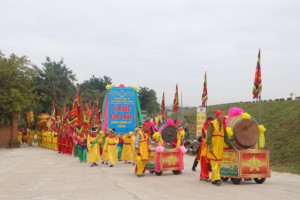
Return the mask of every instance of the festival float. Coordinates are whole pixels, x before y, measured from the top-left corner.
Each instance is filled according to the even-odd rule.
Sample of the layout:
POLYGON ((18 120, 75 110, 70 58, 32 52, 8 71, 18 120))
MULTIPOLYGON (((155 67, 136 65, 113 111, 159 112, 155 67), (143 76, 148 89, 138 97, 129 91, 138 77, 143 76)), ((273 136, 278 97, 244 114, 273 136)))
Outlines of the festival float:
POLYGON ((270 161, 269 157, 270 153, 268 149, 265 149, 265 141, 264 134, 266 130, 263 125, 258 125, 257 121, 251 116, 247 113, 245 113, 242 109, 234 107, 229 110, 228 116, 225 121, 227 134, 232 143, 235 148, 233 149, 229 149, 225 148, 223 152, 223 157, 221 171, 221 180, 226 181, 230 178, 232 183, 237 184, 241 182, 243 178, 246 180, 250 180, 254 179, 255 183, 262 184, 266 179, 266 178, 271 176, 270 167, 270 161))
POLYGON ((150 173, 154 173, 159 176, 165 171, 172 171, 174 175, 181 174, 184 167, 183 159, 183 155, 186 151, 185 147, 180 145, 184 136, 184 131, 175 125, 172 119, 168 119, 166 123, 162 124, 157 132, 156 132, 151 136, 156 143, 156 145, 149 150, 149 159, 146 163, 145 169, 150 171, 150 173), (177 143, 175 148, 172 148, 172 142, 178 137, 177 143))

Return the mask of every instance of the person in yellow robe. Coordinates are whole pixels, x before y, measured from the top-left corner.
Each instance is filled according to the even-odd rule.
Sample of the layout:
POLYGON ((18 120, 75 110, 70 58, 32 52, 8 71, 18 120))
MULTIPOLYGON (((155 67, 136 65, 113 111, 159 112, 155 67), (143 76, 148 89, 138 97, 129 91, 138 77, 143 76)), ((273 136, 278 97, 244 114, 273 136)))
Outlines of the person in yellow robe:
POLYGON ((132 137, 132 146, 133 152, 132 153, 133 165, 135 165, 137 160, 137 155, 135 149, 135 147, 136 137, 139 131, 141 131, 141 129, 140 128, 136 128, 135 131, 135 133, 132 137))
POLYGON ((51 133, 53 134, 52 137, 53 135, 52 141, 52 145, 53 145, 52 149, 55 151, 58 151, 58 147, 57 140, 58 134, 56 130, 55 130, 51 133))
POLYGON ((108 165, 108 154, 107 150, 105 153, 104 148, 107 136, 109 135, 105 133, 101 138, 102 138, 102 143, 101 143, 103 147, 102 148, 102 154, 101 156, 102 164, 104 164, 108 165))
POLYGON ((20 143, 22 142, 22 132, 20 128, 18 128, 18 134, 17 138, 20 143))
POLYGON ((104 153, 107 153, 107 158, 110 164, 110 167, 114 167, 113 166, 117 161, 117 153, 118 153, 117 149, 117 145, 119 142, 118 138, 115 134, 115 129, 108 129, 109 133, 109 134, 106 138, 104 148, 104 153))
POLYGON ((150 122, 144 122, 142 126, 143 127, 142 130, 139 130, 136 138, 135 147, 137 153, 137 157, 136 174, 139 177, 143 176, 145 171, 145 165, 147 160, 148 162, 148 147, 151 142, 151 138, 149 137, 150 127, 151 127, 150 122))
POLYGON ((101 134, 98 134, 98 130, 97 130, 94 128, 92 128, 92 129, 89 133, 87 137, 87 141, 88 155, 88 162, 92 163, 90 167, 97 166, 99 165, 96 163, 100 158, 100 140, 101 134))
POLYGON ((33 141, 34 137, 34 130, 33 132, 32 128, 28 128, 27 130, 28 144, 30 146, 32 146, 33 141))
POLYGON ((48 145, 48 149, 52 149, 52 133, 49 129, 49 131, 47 131, 47 137, 48 145))
POLYGON ((211 122, 208 126, 208 128, 206 142, 209 148, 209 150, 207 153, 207 158, 210 162, 212 170, 212 176, 211 178, 212 184, 219 186, 221 185, 221 181, 220 172, 221 169, 223 152, 224 142, 231 148, 232 148, 232 144, 228 138, 226 130, 226 125, 224 119, 224 114, 222 111, 218 110, 216 112, 216 119, 211 122))
POLYGON ((41 131, 41 141, 42 143, 41 145, 44 149, 45 147, 45 131, 43 128, 41 131))
POLYGON ((40 126, 37 126, 37 142, 38 146, 41 146, 41 130, 40 126))
POLYGON ((123 147, 121 156, 121 160, 123 160, 125 164, 130 163, 131 163, 133 155, 132 140, 132 138, 133 132, 129 132, 129 134, 128 135, 124 135, 123 138, 123 147))

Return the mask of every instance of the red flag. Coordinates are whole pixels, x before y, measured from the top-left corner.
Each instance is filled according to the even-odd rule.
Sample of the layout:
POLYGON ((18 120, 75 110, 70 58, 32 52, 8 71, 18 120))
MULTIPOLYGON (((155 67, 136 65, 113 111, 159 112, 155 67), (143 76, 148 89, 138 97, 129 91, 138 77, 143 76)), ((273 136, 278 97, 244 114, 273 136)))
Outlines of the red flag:
POLYGON ((173 112, 175 112, 175 114, 178 110, 179 103, 178 96, 178 86, 176 83, 176 90, 173 103, 173 112))
POLYGON ((102 109, 100 104, 99 101, 99 92, 97 95, 96 107, 95 116, 95 120, 94 125, 96 125, 100 126, 101 124, 102 109))
POLYGON ((163 94, 161 106, 160 111, 162 118, 162 120, 164 120, 165 114, 165 94, 163 91, 163 94))
POLYGON ((206 71, 205 74, 203 87, 202 98, 202 106, 205 107, 205 104, 208 98, 207 89, 207 82, 206 71))
POLYGON ((260 58, 260 50, 259 48, 258 59, 256 69, 254 82, 253 91, 253 99, 258 99, 262 90, 262 84, 261 75, 260 58))
POLYGON ((53 101, 52 110, 51 114, 51 118, 52 124, 51 122, 51 127, 52 129, 55 125, 56 121, 56 116, 55 105, 55 101, 53 101))

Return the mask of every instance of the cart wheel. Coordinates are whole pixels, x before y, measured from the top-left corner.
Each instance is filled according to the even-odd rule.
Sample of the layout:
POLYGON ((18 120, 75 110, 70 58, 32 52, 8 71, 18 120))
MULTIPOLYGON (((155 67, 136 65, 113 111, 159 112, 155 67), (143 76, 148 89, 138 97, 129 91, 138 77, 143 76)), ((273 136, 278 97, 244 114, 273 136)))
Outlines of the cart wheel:
POLYGON ((149 171, 151 175, 152 173, 153 175, 154 171, 149 171))
POLYGON ((254 180, 257 184, 261 184, 265 182, 264 181, 267 179, 265 178, 254 178, 254 180))
POLYGON ((182 173, 181 172, 180 170, 179 170, 172 170, 173 174, 177 175, 182 173))
POLYGON ((242 179, 240 178, 230 178, 232 183, 235 184, 240 184, 240 183, 242 179))
POLYGON ((221 177, 222 181, 227 182, 229 179, 229 177, 221 177))
POLYGON ((155 170, 155 174, 158 176, 162 175, 163 171, 157 172, 155 170))

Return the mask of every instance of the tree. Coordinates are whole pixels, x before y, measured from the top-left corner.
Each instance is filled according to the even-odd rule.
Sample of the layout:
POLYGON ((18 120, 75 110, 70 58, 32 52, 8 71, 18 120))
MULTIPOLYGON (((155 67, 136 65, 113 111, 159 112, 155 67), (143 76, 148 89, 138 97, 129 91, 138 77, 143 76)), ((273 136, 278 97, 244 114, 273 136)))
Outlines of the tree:
POLYGON ((35 102, 40 99, 37 92, 35 78, 38 72, 38 68, 30 63, 26 56, 18 57, 14 54, 11 54, 9 58, 5 58, 5 55, 0 52, 0 108, 0 124, 8 123, 11 117, 13 112, 20 112, 21 110, 30 109, 34 108, 35 102))
POLYGON ((142 110, 146 110, 148 114, 150 114, 154 113, 154 112, 159 110, 159 104, 157 102, 156 92, 152 89, 150 89, 146 87, 140 87, 138 91, 139 98, 142 110))
POLYGON ((50 112, 53 100, 54 100, 58 109, 62 108, 64 104, 70 104, 72 100, 76 93, 76 89, 74 83, 76 80, 76 76, 71 70, 67 68, 62 59, 58 62, 53 61, 48 57, 46 57, 46 62, 42 64, 43 68, 39 70, 39 75, 36 79, 38 83, 38 88, 39 94, 44 98, 39 103, 39 112, 50 112))
POLYGON ((81 95, 81 99, 84 103, 87 99, 95 100, 98 93, 100 94, 100 105, 102 101, 103 100, 106 89, 106 85, 111 84, 112 84, 112 81, 110 77, 104 76, 102 77, 104 78, 98 78, 93 75, 90 79, 85 81, 81 84, 79 86, 79 90, 81 95))

